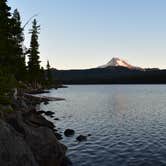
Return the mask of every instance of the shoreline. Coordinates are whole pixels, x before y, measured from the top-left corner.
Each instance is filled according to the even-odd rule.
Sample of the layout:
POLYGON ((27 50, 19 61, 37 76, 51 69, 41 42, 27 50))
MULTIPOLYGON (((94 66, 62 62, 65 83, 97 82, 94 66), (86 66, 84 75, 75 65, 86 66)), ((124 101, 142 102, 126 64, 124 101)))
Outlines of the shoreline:
MULTIPOLYGON (((41 95, 43 96, 37 96, 38 94, 24 93, 24 96, 32 98, 37 99, 42 102, 53 101, 60 101, 65 100, 65 98, 55 97, 50 97, 41 95)), ((41 94, 43 93, 38 93, 41 94)))
POLYGON ((10 166, 16 165, 21 166, 23 165, 28 166, 66 166, 71 165, 71 162, 66 156, 67 147, 63 144, 58 141, 59 135, 56 128, 53 123, 49 121, 36 110, 37 105, 43 102, 64 100, 66 100, 62 98, 46 97, 35 96, 34 94, 23 93, 23 95, 17 97, 17 100, 13 100, 12 105, 4 106, 1 109, 0 130, 0 134, 5 141, 5 144, 0 140, 0 156, 3 156, 5 153, 7 157, 7 161, 2 158, 0 160, 1 165, 5 165, 7 164, 10 166), (7 108, 13 108, 13 110, 7 112, 3 110, 7 108))

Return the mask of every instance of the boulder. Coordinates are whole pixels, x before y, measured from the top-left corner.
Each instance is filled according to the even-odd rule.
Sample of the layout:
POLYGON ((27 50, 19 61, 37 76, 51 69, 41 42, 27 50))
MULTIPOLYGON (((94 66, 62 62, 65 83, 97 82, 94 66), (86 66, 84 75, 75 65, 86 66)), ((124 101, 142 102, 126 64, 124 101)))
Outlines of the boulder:
POLYGON ((72 129, 66 129, 64 133, 65 136, 68 137, 73 136, 75 133, 76 132, 72 129))
POLYGON ((45 114, 45 111, 41 110, 37 112, 40 114, 45 114))
POLYGON ((46 110, 45 115, 50 116, 51 116, 56 113, 53 112, 51 111, 47 111, 46 110))
POLYGON ((44 105, 48 105, 50 103, 48 101, 44 101, 44 105))
POLYGON ((81 135, 80 135, 75 139, 80 142, 82 141, 86 141, 87 140, 87 136, 81 135))
POLYGON ((52 127, 47 124, 49 124, 45 118, 38 114, 34 112, 24 113, 17 111, 16 113, 10 114, 6 120, 17 132, 21 134, 24 139, 25 143, 29 148, 33 154, 36 162, 39 166, 61 166, 64 161, 66 157, 65 154, 67 149, 65 145, 61 144, 58 140, 54 132, 52 127))
POLYGON ((40 126, 43 126, 48 127, 52 129, 54 128, 54 124, 51 122, 47 120, 42 116, 36 112, 35 111, 31 111, 23 114, 24 122, 27 122, 25 123, 35 126, 33 127, 38 126, 36 127, 40 126))
POLYGON ((45 127, 34 128, 30 127, 26 127, 25 132, 25 139, 27 143, 30 147, 34 155, 37 162, 40 166, 61 166, 61 164, 63 161, 65 157, 65 153, 67 149, 63 144, 59 143, 55 135, 52 130, 45 127))
POLYGON ((56 132, 55 131, 55 135, 58 140, 59 140, 63 139, 62 135, 56 132))
POLYGON ((57 120, 61 120, 58 118, 54 118, 54 120, 59 121, 57 120))
POLYGON ((3 166, 39 166, 35 159, 30 147, 27 144, 23 138, 23 135, 19 134, 17 131, 4 121, 0 120, 0 165, 3 166))

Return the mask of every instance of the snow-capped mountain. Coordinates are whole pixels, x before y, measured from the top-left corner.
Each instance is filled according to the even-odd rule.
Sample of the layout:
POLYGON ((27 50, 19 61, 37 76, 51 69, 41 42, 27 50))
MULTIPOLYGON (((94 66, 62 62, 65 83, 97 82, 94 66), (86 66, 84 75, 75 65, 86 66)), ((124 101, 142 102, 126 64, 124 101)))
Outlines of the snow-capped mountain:
POLYGON ((107 64, 97 67, 100 68, 117 67, 125 67, 129 69, 143 69, 140 67, 134 66, 126 62, 126 61, 116 57, 113 57, 107 64))

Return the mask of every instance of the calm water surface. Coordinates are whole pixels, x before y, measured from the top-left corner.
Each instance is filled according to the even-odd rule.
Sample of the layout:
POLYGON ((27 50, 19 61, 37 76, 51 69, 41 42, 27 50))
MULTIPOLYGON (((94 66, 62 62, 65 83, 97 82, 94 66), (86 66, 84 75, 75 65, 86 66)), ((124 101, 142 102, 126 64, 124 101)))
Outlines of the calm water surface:
POLYGON ((166 166, 166 85, 74 85, 64 89, 50 90, 50 94, 44 94, 49 96, 64 97, 66 101, 51 102, 47 105, 40 104, 41 109, 55 111, 55 116, 61 119, 58 121, 52 120, 62 134, 66 128, 73 128, 76 132, 75 136, 68 138, 64 137, 62 142, 68 146, 68 156, 72 161, 74 166, 166 166), (80 134, 86 135, 91 133, 86 142, 78 143, 75 138, 80 134))

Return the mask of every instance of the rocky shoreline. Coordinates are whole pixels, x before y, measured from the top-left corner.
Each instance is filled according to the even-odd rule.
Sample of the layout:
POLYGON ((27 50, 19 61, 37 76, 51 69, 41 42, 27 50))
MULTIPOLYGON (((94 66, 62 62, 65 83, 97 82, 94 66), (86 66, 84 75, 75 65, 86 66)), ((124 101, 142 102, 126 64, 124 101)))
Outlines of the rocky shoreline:
POLYGON ((66 156, 67 147, 58 141, 59 137, 58 133, 56 133, 55 127, 53 123, 45 119, 40 113, 36 111, 36 105, 49 100, 48 98, 42 98, 33 97, 29 95, 22 95, 17 98, 17 100, 13 100, 12 106, 1 106, 0 123, 0 165, 5 166, 62 166, 66 166, 71 165, 70 160, 66 156), (9 111, 3 111, 9 107, 13 108, 9 111))

